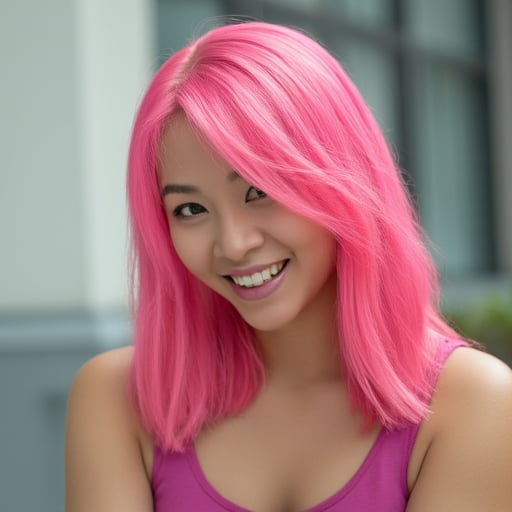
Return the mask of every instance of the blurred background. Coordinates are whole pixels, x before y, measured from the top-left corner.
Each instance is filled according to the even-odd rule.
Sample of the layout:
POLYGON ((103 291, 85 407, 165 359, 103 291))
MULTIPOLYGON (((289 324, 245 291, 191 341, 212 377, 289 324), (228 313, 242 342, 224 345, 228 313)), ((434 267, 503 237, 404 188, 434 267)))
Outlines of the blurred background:
POLYGON ((512 359, 512 8, 510 0, 125 0, 27 0, 20 2, 0 0, 0 51, 2 66, 0 85, 0 146, 2 162, 0 186, 0 438, 2 444, 0 466, 0 511, 63 512, 65 410, 68 387, 81 364, 95 353, 130 342, 130 328, 127 314, 125 168, 128 141, 134 112, 150 77, 168 55, 216 24, 215 16, 235 15, 297 26, 318 39, 340 59, 373 109, 407 177, 422 221, 433 243, 432 251, 442 273, 444 312, 466 335, 484 341, 489 350, 510 363, 512 359))

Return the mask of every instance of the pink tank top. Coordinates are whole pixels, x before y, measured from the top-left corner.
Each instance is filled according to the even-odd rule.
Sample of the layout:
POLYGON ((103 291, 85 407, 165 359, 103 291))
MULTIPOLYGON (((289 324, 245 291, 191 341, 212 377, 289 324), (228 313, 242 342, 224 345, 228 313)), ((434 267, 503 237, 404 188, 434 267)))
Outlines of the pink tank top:
MULTIPOLYGON (((302 512, 318 512, 322 511, 337 512, 347 511, 356 512, 365 512, 377 510, 381 512, 401 512, 405 511, 409 495, 407 483, 407 473, 409 460, 420 424, 414 424, 402 429, 390 430, 382 429, 362 464, 349 481, 336 493, 315 506, 302 512)), ((181 454, 170 452, 165 453, 155 446, 152 484, 155 512, 252 512, 230 501, 217 492, 208 481, 203 473, 193 446, 181 454)), ((441 364, 458 346, 466 345, 461 341, 444 340, 439 354, 441 364)))

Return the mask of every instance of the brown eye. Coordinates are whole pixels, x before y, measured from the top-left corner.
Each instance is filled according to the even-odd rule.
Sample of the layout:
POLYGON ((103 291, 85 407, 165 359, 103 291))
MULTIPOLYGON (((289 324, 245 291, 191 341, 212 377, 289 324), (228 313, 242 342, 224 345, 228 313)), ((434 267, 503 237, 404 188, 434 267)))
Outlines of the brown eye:
POLYGON ((245 197, 245 201, 248 202, 266 197, 267 197, 266 193, 259 189, 252 186, 248 189, 246 196, 245 197))

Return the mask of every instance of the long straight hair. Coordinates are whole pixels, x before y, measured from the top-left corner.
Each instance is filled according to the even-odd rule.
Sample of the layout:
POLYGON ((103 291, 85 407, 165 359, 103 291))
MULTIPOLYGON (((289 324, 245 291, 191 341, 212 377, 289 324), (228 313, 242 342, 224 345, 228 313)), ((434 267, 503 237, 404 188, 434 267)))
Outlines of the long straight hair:
POLYGON ((438 277, 401 176, 376 120, 342 67, 322 46, 297 30, 265 23, 251 22, 215 28, 171 57, 156 74, 143 99, 134 124, 128 164, 128 195, 132 240, 132 304, 134 319, 134 354, 131 383, 143 424, 161 447, 182 452, 203 427, 245 408, 255 397, 265 380, 265 369, 252 331, 231 304, 195 279, 182 264, 173 247, 158 184, 159 147, 163 133, 177 112, 183 112, 198 134, 245 179, 288 208, 330 230, 337 242, 337 295, 336 308, 342 369, 353 406, 361 412, 368 425, 377 421, 388 429, 419 421, 426 415, 432 390, 436 347, 440 336, 457 337, 438 313, 438 277))

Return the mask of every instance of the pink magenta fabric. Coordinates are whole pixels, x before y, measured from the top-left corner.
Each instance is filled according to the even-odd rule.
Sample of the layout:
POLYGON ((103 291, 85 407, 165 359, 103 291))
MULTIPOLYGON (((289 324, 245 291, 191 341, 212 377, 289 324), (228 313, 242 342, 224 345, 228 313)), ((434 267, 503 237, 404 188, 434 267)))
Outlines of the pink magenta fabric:
MULTIPOLYGON (((390 430, 382 429, 362 464, 350 480, 336 493, 315 506, 302 512, 318 512, 322 511, 337 512, 347 511, 354 512, 400 512, 405 511, 408 499, 407 476, 408 463, 420 424, 414 424, 402 429, 390 430)), ((193 446, 191 446, 183 453, 163 452, 156 446, 152 482, 155 512, 252 512, 226 499, 210 485, 202 471, 193 446)), ((465 345, 465 342, 445 340, 439 352, 439 362, 443 363, 456 347, 465 345)))

